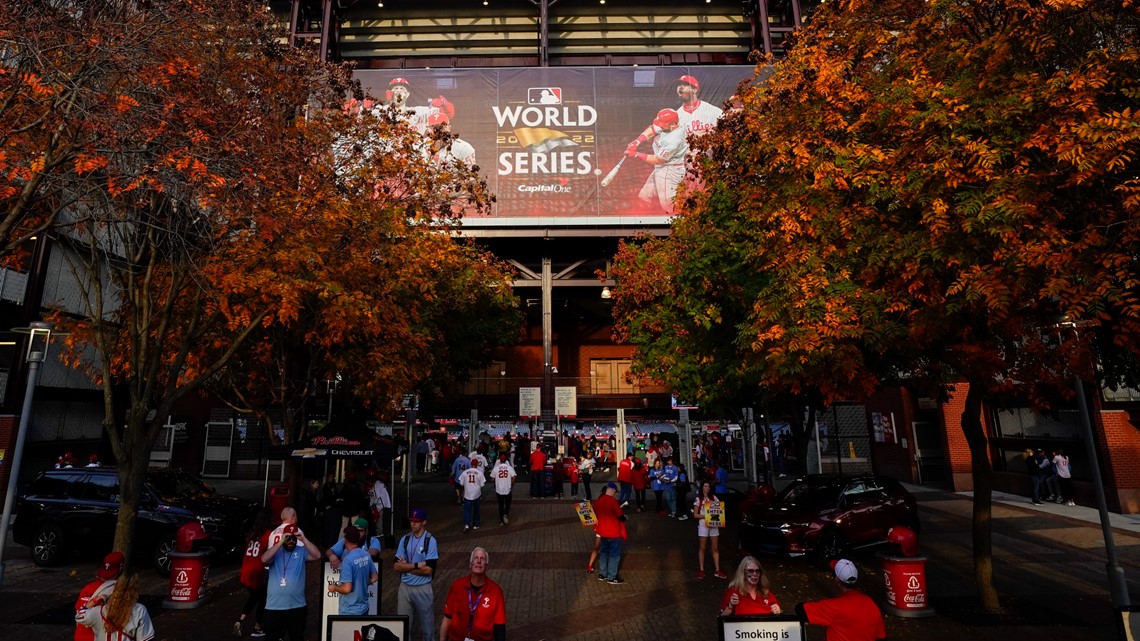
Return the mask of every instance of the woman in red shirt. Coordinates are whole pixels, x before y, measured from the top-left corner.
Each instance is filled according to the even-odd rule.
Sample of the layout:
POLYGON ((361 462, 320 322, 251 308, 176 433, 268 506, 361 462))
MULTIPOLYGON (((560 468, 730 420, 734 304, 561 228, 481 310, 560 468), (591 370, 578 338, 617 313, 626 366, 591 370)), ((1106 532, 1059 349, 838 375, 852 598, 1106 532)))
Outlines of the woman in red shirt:
POLYGON ((632 474, 632 486, 635 493, 637 508, 639 512, 644 512, 645 504, 646 489, 649 484, 649 468, 641 462, 639 457, 635 457, 632 474))
POLYGON ((768 579, 757 559, 747 555, 740 563, 737 570, 722 599, 720 616, 739 615, 779 615, 782 611, 775 595, 770 592, 768 579))

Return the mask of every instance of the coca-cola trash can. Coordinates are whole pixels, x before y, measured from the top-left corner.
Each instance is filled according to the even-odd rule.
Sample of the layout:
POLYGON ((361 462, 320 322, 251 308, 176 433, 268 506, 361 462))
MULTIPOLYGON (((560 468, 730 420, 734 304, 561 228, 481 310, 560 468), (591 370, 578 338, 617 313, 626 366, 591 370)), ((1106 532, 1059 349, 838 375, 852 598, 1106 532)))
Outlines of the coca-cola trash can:
POLYGON ((200 523, 194 521, 181 526, 175 538, 175 551, 169 553, 170 564, 169 587, 169 597, 162 602, 163 607, 169 609, 190 609, 200 607, 209 601, 208 581, 211 550, 201 547, 201 543, 206 540, 207 535, 200 523))
POLYGON ((271 514, 276 518, 280 515, 285 508, 289 506, 290 494, 290 488, 288 484, 280 484, 270 488, 269 495, 269 506, 271 514))
POLYGON ((883 553, 878 555, 882 563, 887 605, 886 610, 895 616, 916 618, 933 616, 936 612, 929 606, 925 567, 928 558, 918 555, 917 536, 911 528, 897 526, 888 531, 887 540, 899 555, 883 553))

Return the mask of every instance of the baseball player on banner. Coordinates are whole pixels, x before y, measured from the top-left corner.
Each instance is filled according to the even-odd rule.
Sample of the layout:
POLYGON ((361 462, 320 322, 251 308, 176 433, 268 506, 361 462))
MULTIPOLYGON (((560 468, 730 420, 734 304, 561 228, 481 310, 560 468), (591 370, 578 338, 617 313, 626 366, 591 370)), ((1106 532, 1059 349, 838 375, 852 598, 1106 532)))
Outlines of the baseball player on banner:
POLYGON ((685 158, 688 152, 687 133, 680 127, 678 112, 671 109, 664 109, 658 112, 651 125, 626 147, 626 157, 640 159, 655 167, 638 194, 638 199, 647 204, 656 201, 663 210, 670 214, 674 212, 673 200, 678 187, 685 175, 685 158), (652 154, 647 154, 638 151, 640 144, 652 140, 652 154))

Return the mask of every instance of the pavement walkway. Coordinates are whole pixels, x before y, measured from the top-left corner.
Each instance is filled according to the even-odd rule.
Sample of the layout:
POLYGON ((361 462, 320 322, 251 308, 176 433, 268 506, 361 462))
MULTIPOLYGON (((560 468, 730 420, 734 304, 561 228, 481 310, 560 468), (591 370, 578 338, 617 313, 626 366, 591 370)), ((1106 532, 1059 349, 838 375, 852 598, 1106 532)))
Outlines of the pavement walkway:
MULTIPOLYGON (((517 484, 510 526, 498 527, 493 497, 483 503, 484 527, 464 535, 460 510, 450 486, 438 478, 424 478, 413 483, 412 504, 428 510, 428 526, 442 551, 436 583, 436 613, 440 611, 446 586, 464 573, 471 547, 483 546, 490 552, 490 575, 502 586, 507 599, 508 637, 513 640, 626 641, 674 639, 717 640, 716 612, 727 582, 710 577, 696 581, 696 526, 649 512, 629 515, 629 538, 622 569, 624 585, 606 585, 584 571, 594 535, 578 523, 571 500, 530 500, 526 482, 517 484)), ((1104 544, 1096 509, 1055 505, 1033 506, 1024 498, 996 493, 993 514, 995 578, 1005 611, 995 617, 979 610, 974 588, 970 532, 971 496, 913 486, 923 521, 921 550, 928 558, 929 597, 937 615, 922 619, 886 618, 891 641, 1008 641, 1013 634, 1076 641, 1114 639, 1116 634, 1104 567, 1104 544)), ((26 547, 9 546, 0 609, 0 639, 71 639, 71 608, 80 587, 94 575, 95 560, 58 568, 37 568, 28 561, 26 547)), ((232 562, 211 568, 212 602, 196 610, 164 610, 159 606, 167 591, 166 581, 149 571, 141 571, 143 600, 151 611, 160 641, 226 640, 246 595, 236 579, 238 563, 232 562)), ((828 572, 804 559, 762 558, 776 594, 789 611, 796 602, 827 596, 834 587, 828 572)), ((1113 515, 1113 533, 1127 577, 1140 578, 1140 517, 1113 515)), ((859 550, 850 555, 862 571, 861 587, 881 604, 885 603, 882 574, 873 550, 859 550)), ((387 565, 382 568, 381 612, 395 613, 396 577, 387 565)), ((730 575, 738 561, 735 528, 729 527, 721 538, 722 566, 730 575)), ((260 498, 262 482, 228 481, 215 483, 221 492, 260 498)), ((310 603, 315 603, 322 587, 314 564, 309 572, 310 603)), ((306 639, 320 639, 315 608, 311 608, 306 639)), ((809 628, 809 641, 823 639, 822 629, 809 628)), ((1140 584, 1129 580, 1131 594, 1140 596, 1140 584)), ((403 513, 402 490, 397 490, 397 509, 403 513)))

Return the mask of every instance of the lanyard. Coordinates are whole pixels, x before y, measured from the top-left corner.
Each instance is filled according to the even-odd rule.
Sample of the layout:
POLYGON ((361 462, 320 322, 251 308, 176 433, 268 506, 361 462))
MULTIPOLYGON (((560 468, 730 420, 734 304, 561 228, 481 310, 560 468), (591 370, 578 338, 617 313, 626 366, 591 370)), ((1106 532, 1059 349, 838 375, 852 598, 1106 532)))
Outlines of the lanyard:
POLYGON ((482 585, 477 588, 469 584, 468 588, 469 610, 469 618, 467 624, 467 636, 470 637, 473 629, 473 622, 480 598, 483 587, 482 585))

